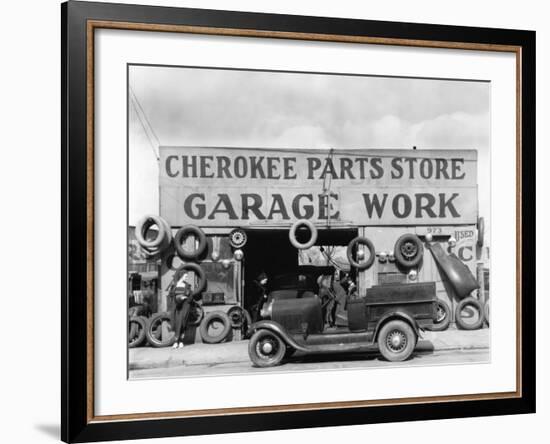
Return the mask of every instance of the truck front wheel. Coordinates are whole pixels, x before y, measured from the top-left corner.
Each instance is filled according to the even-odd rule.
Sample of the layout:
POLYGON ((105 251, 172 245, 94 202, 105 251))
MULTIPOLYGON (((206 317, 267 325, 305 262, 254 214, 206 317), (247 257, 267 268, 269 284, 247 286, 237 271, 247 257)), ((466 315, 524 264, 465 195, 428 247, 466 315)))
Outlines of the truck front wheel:
POLYGON ((400 320, 392 320, 383 325, 378 336, 378 343, 379 351, 386 360, 394 362, 403 361, 409 358, 413 352, 417 341, 417 336, 414 330, 407 322, 400 320))
POLYGON ((286 345, 282 339, 277 334, 265 329, 260 329, 254 333, 250 340, 248 349, 250 358, 254 365, 261 367, 270 367, 280 364, 285 356, 286 350, 286 345))

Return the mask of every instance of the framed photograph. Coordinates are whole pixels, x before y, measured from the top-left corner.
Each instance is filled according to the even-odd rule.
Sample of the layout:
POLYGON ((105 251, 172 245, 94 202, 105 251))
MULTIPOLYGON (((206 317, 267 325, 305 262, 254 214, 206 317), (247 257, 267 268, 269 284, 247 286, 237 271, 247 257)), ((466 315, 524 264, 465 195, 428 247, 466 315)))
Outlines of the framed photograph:
POLYGON ((62 221, 62 440, 80 442, 526 413, 535 412, 535 32, 526 31, 68 1, 62 5, 62 221))

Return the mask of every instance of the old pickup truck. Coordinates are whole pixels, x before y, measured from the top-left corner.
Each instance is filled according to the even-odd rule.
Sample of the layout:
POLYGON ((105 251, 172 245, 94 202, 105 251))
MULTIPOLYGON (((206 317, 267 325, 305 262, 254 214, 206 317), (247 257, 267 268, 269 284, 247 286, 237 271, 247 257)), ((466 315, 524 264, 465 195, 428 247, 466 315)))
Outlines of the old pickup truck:
POLYGON ((434 282, 377 285, 369 288, 364 296, 350 298, 347 302, 347 327, 326 327, 323 320, 321 299, 312 291, 296 291, 294 296, 288 291, 268 295, 267 303, 262 312, 262 319, 251 326, 251 337, 248 350, 250 359, 255 366, 268 367, 277 365, 297 351, 308 354, 346 352, 360 352, 370 350, 377 344, 381 355, 389 361, 404 361, 412 355, 422 330, 431 327, 437 316, 437 301, 434 282))

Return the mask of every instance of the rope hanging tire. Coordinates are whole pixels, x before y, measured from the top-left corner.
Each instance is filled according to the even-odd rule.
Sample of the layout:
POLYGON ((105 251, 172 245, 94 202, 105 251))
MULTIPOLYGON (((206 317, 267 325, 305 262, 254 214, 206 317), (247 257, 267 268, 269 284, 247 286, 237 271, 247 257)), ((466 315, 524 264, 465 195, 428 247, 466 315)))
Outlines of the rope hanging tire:
POLYGON ((203 342, 210 344, 220 343, 230 338, 232 331, 230 317, 224 312, 218 311, 207 313, 199 328, 200 334, 203 342), (214 327, 215 324, 221 324, 221 328, 217 328, 215 333, 211 333, 210 329, 214 327))
POLYGON ((482 327, 484 320, 484 309, 480 301, 472 297, 467 297, 459 302, 456 307, 455 316, 456 323, 461 329, 466 330, 476 330, 482 327), (468 317, 463 316, 463 310, 466 308, 473 308, 477 313, 477 318, 472 322, 467 322, 468 317))
POLYGON ((296 248, 300 250, 308 249, 312 247, 316 243, 318 235, 318 231, 314 224, 310 221, 306 219, 300 219, 293 224, 290 229, 289 234, 289 239, 292 245, 296 248), (298 241, 296 236, 298 228, 302 227, 303 225, 309 230, 310 234, 310 239, 306 242, 302 243, 298 241))
POLYGON ((194 260, 203 254, 207 246, 207 241, 205 233, 198 227, 193 225, 186 225, 178 230, 175 236, 174 241, 177 254, 184 260, 194 260), (192 235, 198 240, 198 246, 191 251, 184 249, 182 244, 187 236, 192 235))
POLYGON ((421 240, 415 234, 403 234, 396 242, 394 248, 394 256, 397 262, 402 266, 408 268, 416 267, 421 261, 423 257, 423 246, 421 240))
POLYGON ((350 241, 347 247, 347 257, 349 262, 351 266, 356 268, 359 270, 364 270, 368 268, 373 264, 375 257, 375 249, 373 244, 367 237, 359 236, 350 241), (366 261, 362 261, 355 258, 354 253, 355 248, 360 245, 364 245, 368 250, 369 255, 366 261))

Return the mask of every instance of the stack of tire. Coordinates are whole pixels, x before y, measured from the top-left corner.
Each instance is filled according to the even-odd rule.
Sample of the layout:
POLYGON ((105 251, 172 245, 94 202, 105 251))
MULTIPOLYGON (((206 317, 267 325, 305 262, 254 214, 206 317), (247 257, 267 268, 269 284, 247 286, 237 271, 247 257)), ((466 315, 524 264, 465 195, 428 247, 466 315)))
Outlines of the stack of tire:
MULTIPOLYGON (((473 330, 481 328, 484 322, 489 326, 489 301, 484 305, 477 299, 471 296, 463 299, 458 303, 455 312, 455 320, 458 327, 464 330, 473 330), (473 318, 473 322, 469 321, 473 318)), ((398 266, 403 270, 409 270, 419 266, 424 256, 424 249, 420 238, 414 234, 408 233, 399 237, 394 246, 393 257, 398 266)), ((364 270, 370 267, 373 263, 376 255, 373 243, 366 237, 358 236, 349 243, 347 249, 347 257, 351 266, 359 270, 364 270), (358 246, 362 246, 368 250, 368 257, 359 254, 358 246)), ((436 320, 430 330, 435 331, 443 331, 449 327, 451 320, 451 309, 445 301, 438 299, 436 320)))
MULTIPOLYGON (((456 292, 456 297, 460 299, 455 309, 454 316, 457 327, 463 330, 476 330, 482 328, 484 323, 490 324, 488 316, 489 310, 489 305, 488 301, 484 304, 473 296, 464 294, 461 299, 456 292)), ((432 331, 442 331, 447 330, 451 322, 451 307, 444 301, 438 298, 436 310, 436 320, 431 328, 427 328, 432 331)), ((431 236, 426 236, 426 240, 430 249, 430 244, 432 240, 431 236)), ((455 257, 456 261, 460 260, 455 257)))
POLYGON ((128 310, 128 348, 134 348, 143 345, 146 341, 146 332, 148 320, 147 313, 144 306, 140 305, 132 307, 128 310))
POLYGON ((164 252, 170 247, 172 240, 172 235, 171 228, 166 220, 158 216, 152 215, 147 215, 138 221, 135 230, 135 235, 138 243, 148 257, 158 256, 164 252), (157 227, 157 233, 155 237, 151 239, 147 236, 152 227, 157 227))
MULTIPOLYGON (((205 273, 198 261, 205 251, 207 246, 206 236, 200 228, 192 225, 188 225, 179 229, 173 239, 176 253, 181 260, 186 261, 175 270, 175 276, 180 276, 187 272, 193 272, 198 278, 198 283, 194 288, 190 296, 193 299, 191 305, 189 315, 187 322, 187 326, 200 326, 204 318, 204 312, 202 306, 196 301, 205 289, 207 282, 205 273), (183 243, 189 235, 193 235, 196 240, 196 247, 190 251, 183 247, 183 243)), ((146 337, 149 344, 154 347, 164 347, 171 346, 176 340, 175 334, 166 331, 167 327, 171 322, 171 314, 168 312, 160 312, 153 315, 149 320, 146 327, 146 337)), ((166 260, 172 262, 173 258, 168 257, 166 260)))
MULTIPOLYGON (((470 296, 459 301, 455 309, 455 322, 459 329, 466 330, 476 330, 482 328, 484 323, 489 325, 489 300, 484 304, 474 297, 470 296)), ((449 328, 451 320, 451 315, 452 311, 449 305, 444 301, 438 298, 437 305, 437 311, 436 320, 431 328, 427 328, 432 331, 443 331, 449 328)))

